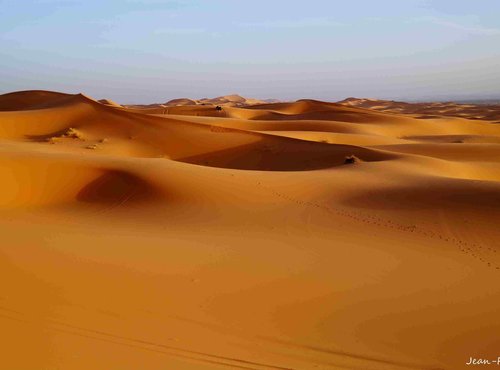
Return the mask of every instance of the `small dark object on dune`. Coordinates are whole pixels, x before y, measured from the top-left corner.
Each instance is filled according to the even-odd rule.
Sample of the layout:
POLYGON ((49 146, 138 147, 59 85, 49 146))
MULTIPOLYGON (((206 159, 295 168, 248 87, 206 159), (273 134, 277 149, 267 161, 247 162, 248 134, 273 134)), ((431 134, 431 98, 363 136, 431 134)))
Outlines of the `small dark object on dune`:
POLYGON ((353 155, 350 155, 345 157, 344 164, 352 164, 360 162, 360 159, 353 155))
POLYGON ((216 106, 216 108, 214 108, 218 111, 222 111, 222 107, 220 106, 216 106))

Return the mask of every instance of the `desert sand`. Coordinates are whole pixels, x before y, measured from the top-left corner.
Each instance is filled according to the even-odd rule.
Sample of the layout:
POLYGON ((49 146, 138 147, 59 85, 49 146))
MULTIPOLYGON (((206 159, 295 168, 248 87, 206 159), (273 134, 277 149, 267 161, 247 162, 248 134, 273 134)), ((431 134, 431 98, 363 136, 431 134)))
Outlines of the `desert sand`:
POLYGON ((231 96, 201 101, 186 99, 148 106, 124 106, 110 100, 45 91, 26 91, 0 95, 0 233, 0 333, 1 369, 355 369, 359 370, 404 369, 465 369, 470 357, 496 359, 500 354, 500 120, 488 107, 470 106, 454 110, 436 103, 434 109, 362 99, 339 104, 308 100, 286 103, 270 103, 231 96))
POLYGON ((476 119, 500 122, 500 104, 491 104, 487 103, 477 104, 467 104, 451 102, 432 102, 412 103, 374 99, 364 99, 350 97, 338 103, 345 105, 373 109, 381 111, 416 115, 417 118, 436 118, 440 116, 462 117, 469 119, 476 119))

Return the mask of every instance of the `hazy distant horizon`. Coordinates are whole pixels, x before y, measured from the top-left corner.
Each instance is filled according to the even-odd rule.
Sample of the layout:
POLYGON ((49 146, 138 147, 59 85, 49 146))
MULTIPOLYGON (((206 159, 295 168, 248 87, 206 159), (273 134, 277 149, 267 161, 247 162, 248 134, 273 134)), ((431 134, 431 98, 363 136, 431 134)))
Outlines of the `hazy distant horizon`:
POLYGON ((407 101, 500 99, 500 2, 492 0, 464 1, 438 0, 378 1, 352 1, 348 4, 342 1, 313 0, 299 5, 283 1, 265 2, 261 0, 246 3, 223 0, 207 2, 196 0, 163 1, 153 0, 100 1, 46 0, 17 2, 12 0, 0 0, 2 11, 0 20, 0 93, 36 89, 88 94, 96 98, 108 98, 125 104, 161 102, 180 97, 201 98, 237 93, 243 96, 264 99, 296 100, 303 98, 336 101, 352 96, 407 101))
POLYGON ((174 95, 165 99, 161 98, 146 101, 139 99, 123 101, 99 94, 95 95, 90 94, 86 91, 52 90, 33 88, 33 89, 6 91, 1 91, 0 95, 24 91, 35 91, 39 90, 46 91, 54 91, 69 94, 83 94, 95 100, 108 99, 124 105, 138 105, 161 104, 165 103, 171 100, 184 98, 196 100, 209 99, 234 95, 238 95, 248 99, 248 98, 266 101, 267 100, 271 101, 274 100, 282 102, 293 102, 299 100, 317 100, 327 102, 338 102, 349 98, 366 99, 382 100, 415 103, 436 102, 451 102, 465 104, 500 104, 500 95, 497 97, 483 97, 477 96, 463 97, 448 97, 442 96, 414 98, 374 96, 342 96, 339 98, 321 98, 310 96, 304 96, 297 98, 285 98, 265 96, 257 96, 241 94, 237 92, 230 92, 219 95, 207 96, 188 96, 174 95))
MULTIPOLYGON (((408 99, 402 98, 357 96, 353 98, 366 99, 371 99, 406 102, 410 103, 431 102, 452 102, 466 104, 466 103, 487 104, 500 104, 500 97, 496 98, 479 98, 475 97, 465 98, 440 98, 436 97, 434 98, 408 99)), ((272 97, 267 97, 249 96, 233 93, 216 96, 207 96, 199 97, 179 96, 178 98, 200 99, 207 98, 213 98, 236 94, 246 98, 252 98, 262 100, 276 100, 284 102, 306 99, 318 100, 328 102, 337 102, 351 97, 347 96, 337 99, 324 99, 309 97, 303 97, 296 99, 283 99, 272 97)), ((160 104, 165 103, 176 98, 175 98, 164 100, 160 99, 156 101, 145 102, 129 101, 121 102, 120 100, 115 102, 126 105, 143 104, 160 104)), ((105 97, 100 97, 97 99, 108 99, 105 97)))
MULTIPOLYGON (((159 104, 167 102, 170 100, 181 98, 185 98, 197 100, 200 99, 221 97, 231 95, 239 95, 245 98, 250 98, 262 100, 276 100, 284 102, 308 99, 329 102, 337 102, 348 98, 371 99, 416 103, 423 102, 445 102, 466 103, 489 104, 489 103, 500 104, 500 97, 460 97, 456 98, 448 97, 432 97, 415 99, 400 97, 384 97, 362 96, 346 96, 336 99, 324 99, 312 97, 301 97, 297 99, 283 99, 275 97, 269 97, 249 96, 234 92, 215 96, 202 96, 198 97, 184 96, 180 96, 165 100, 160 99, 156 101, 145 102, 129 101, 123 102, 117 101, 118 103, 127 105, 142 104, 153 104, 157 103, 159 104)), ((96 99, 107 99, 107 97, 100 97, 96 99)))

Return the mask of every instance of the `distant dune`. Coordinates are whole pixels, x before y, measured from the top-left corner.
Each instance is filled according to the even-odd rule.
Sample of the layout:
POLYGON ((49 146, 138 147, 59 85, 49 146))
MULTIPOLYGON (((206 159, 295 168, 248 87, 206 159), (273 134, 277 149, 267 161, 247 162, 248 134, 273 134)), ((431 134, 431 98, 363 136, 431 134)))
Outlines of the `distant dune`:
POLYGON ((102 99, 97 101, 99 102, 99 103, 112 106, 117 106, 117 107, 121 106, 121 105, 111 100, 107 99, 102 99))
POLYGON ((188 98, 179 98, 170 100, 165 103, 161 104, 141 105, 128 105, 129 108, 151 108, 179 106, 205 105, 242 107, 250 105, 261 104, 272 102, 279 102, 275 99, 262 100, 249 98, 245 98, 236 94, 232 95, 222 96, 214 98, 205 98, 197 100, 188 98))
POLYGON ((121 105, 110 100, 46 91, 24 91, 0 95, 0 235, 0 310, 3 369, 220 369, 299 369, 448 370, 467 369, 468 357, 498 358, 500 249, 500 118, 498 106, 448 103, 410 103, 351 98, 335 103, 306 99, 290 102, 263 101, 234 95, 200 100, 181 98, 151 105, 121 105))
POLYGON ((404 102, 391 101, 372 99, 348 98, 338 103, 345 105, 377 110, 387 112, 399 113, 416 115, 420 115, 420 118, 432 118, 435 116, 444 116, 461 117, 469 119, 477 119, 493 121, 500 121, 500 104, 462 104, 451 102, 408 103, 404 102))
POLYGON ((164 105, 169 106, 177 106, 192 105, 196 105, 198 104, 197 101, 186 98, 178 98, 180 99, 175 99, 171 100, 164 104, 164 105))

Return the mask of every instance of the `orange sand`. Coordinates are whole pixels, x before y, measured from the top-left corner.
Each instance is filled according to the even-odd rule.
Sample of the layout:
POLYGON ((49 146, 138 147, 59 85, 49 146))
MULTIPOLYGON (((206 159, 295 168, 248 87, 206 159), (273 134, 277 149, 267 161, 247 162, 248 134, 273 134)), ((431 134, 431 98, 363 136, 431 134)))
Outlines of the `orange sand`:
POLYGON ((483 117, 452 117, 434 111, 431 117, 400 109, 397 113, 317 101, 250 105, 231 95, 220 112, 214 108, 224 100, 166 105, 125 107, 106 99, 98 102, 86 96, 27 90, 0 96, 0 235, 0 309, 1 367, 5 369, 359 369, 465 369, 469 357, 496 359, 499 354, 500 318, 500 126, 483 117), (344 163, 354 154, 356 163, 344 163))

